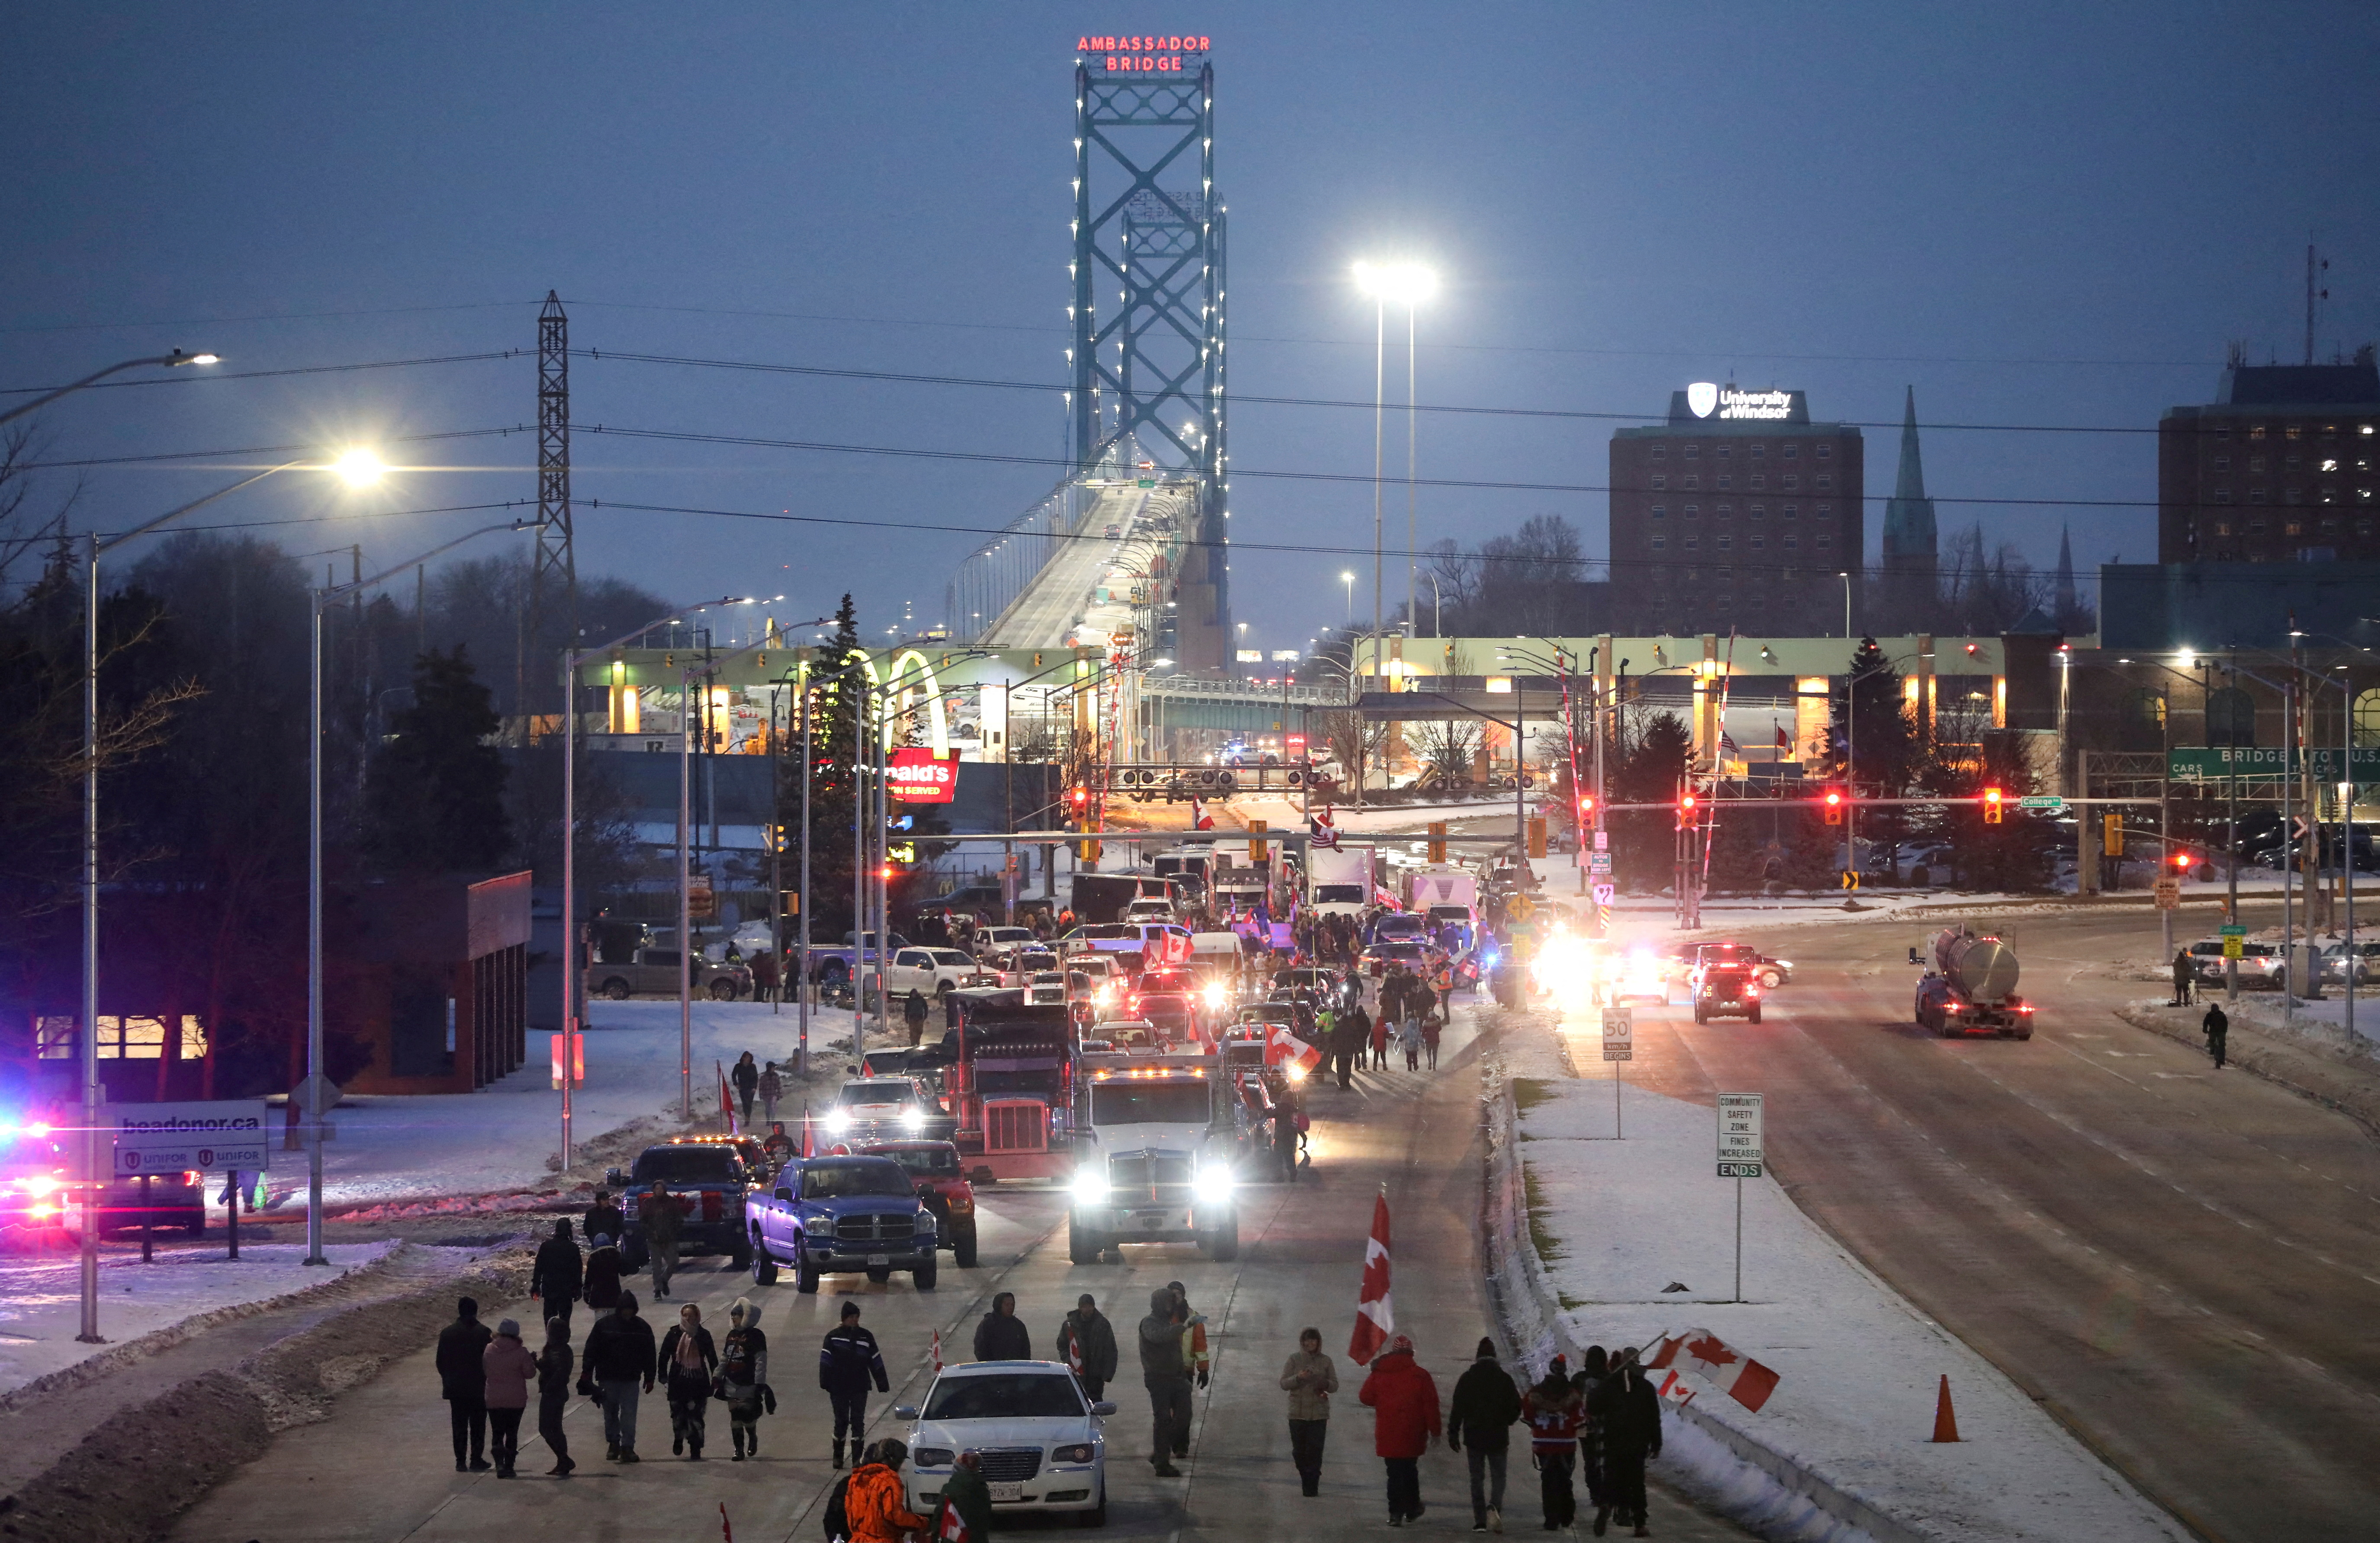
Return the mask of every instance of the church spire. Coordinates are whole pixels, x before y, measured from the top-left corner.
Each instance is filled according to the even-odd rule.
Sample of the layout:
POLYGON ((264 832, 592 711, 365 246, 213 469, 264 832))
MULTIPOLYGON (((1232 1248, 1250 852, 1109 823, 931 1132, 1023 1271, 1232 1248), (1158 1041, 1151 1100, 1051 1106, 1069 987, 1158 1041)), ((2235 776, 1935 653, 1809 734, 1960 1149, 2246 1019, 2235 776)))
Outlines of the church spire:
POLYGON ((2062 523, 2060 544, 2055 580, 2055 601, 2058 615, 2062 618, 2072 614, 2078 604, 2069 529, 2062 523))
POLYGON ((1900 451, 1900 459, 1894 498, 1913 503, 1925 498, 1912 384, 1907 390, 1900 451))

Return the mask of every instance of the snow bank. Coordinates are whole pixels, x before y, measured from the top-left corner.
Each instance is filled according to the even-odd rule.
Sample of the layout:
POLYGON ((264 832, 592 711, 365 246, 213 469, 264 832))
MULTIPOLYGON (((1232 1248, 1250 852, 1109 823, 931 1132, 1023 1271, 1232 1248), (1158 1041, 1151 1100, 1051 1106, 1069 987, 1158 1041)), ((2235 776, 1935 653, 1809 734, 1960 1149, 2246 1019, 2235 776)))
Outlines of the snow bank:
POLYGON ((1780 1373, 1779 1389, 1757 1415, 1709 1390, 1673 1420, 1663 1461, 1680 1481, 1770 1537, 2159 1540, 2179 1543, 2189 1536, 1954 1336, 1918 1313, 1825 1235, 1769 1179, 1742 1185, 1744 1302, 1733 1302, 1736 1183, 1715 1177, 1715 1112, 1631 1086, 1626 1091, 1625 1140, 1613 1140, 1610 1090, 1601 1079, 1530 1082, 1498 1098, 1519 1139, 1500 1141, 1522 1171, 1505 1177, 1506 1238, 1514 1240, 1499 1280, 1524 1357, 1536 1369, 1558 1349, 1646 1344, 1663 1330, 1704 1326, 1780 1373), (1963 1441, 1931 1443, 1937 1378, 1949 1376, 1963 1441), (1524 1241, 1543 1237, 1547 1258, 1524 1241))
MULTIPOLYGON (((343 1100, 334 1117, 335 1139, 325 1148, 325 1203, 341 1207, 442 1200, 533 1188, 550 1178, 549 1161, 559 1150, 560 1093, 552 1086, 548 1037, 532 1034, 528 1064, 474 1094, 352 1097, 343 1100)), ((574 1139, 582 1146, 636 1121, 674 1112, 681 1091, 679 1012, 675 1002, 592 1002, 586 1039, 586 1080, 574 1095, 574 1139)), ((791 1003, 773 1014, 768 1003, 697 1001, 691 1009, 694 1100, 698 1115, 716 1108, 716 1063, 725 1069, 748 1049, 758 1061, 790 1065, 798 1044, 797 1015, 791 1003)), ((811 1014, 812 1088, 831 1087, 842 1080, 849 1051, 829 1047, 850 1039, 852 1014, 845 1009, 817 1009, 811 1014)), ((292 1205, 303 1207, 306 1174, 300 1153, 276 1154, 266 1219, 280 1220, 292 1205)), ((779 1106, 780 1118, 798 1119, 803 1095, 796 1087, 779 1106)))
POLYGON ((324 1247, 332 1266, 307 1268, 303 1245, 243 1243, 240 1260, 230 1261, 221 1242, 200 1246, 156 1248, 154 1261, 144 1265, 136 1255, 103 1255, 100 1262, 100 1324, 110 1346, 79 1343, 80 1304, 79 1267, 76 1255, 0 1261, 0 1394, 128 1343, 225 1309, 259 1306, 379 1265, 399 1244, 390 1241, 324 1247))

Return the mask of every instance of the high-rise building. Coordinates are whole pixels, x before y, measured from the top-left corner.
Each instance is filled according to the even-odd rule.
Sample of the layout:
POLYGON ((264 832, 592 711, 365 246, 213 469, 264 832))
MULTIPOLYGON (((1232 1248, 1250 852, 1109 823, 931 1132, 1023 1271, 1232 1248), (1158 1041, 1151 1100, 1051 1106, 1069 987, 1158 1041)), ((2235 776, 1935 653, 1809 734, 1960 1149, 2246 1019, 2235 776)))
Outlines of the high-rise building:
POLYGON ((1856 426, 1810 421, 1804 393, 1700 383, 1674 393, 1666 422, 1615 431, 1610 445, 1609 544, 1613 629, 1643 637, 1738 630, 1777 636, 1821 636, 1844 631, 1846 574, 1856 602, 1864 552, 1864 441, 1856 426))
POLYGON ((1937 570, 1938 552, 1935 505, 1925 493, 1912 387, 1907 393, 1894 494, 1887 504, 1882 533, 1881 615, 1872 625, 1913 633, 1926 631, 1937 623, 1933 612, 1938 602, 1937 570))
POLYGON ((2159 425, 2159 563, 2380 560, 2380 374, 2369 344, 2345 364, 2253 367, 2235 357, 2224 373, 2216 403, 2169 408, 2159 425))

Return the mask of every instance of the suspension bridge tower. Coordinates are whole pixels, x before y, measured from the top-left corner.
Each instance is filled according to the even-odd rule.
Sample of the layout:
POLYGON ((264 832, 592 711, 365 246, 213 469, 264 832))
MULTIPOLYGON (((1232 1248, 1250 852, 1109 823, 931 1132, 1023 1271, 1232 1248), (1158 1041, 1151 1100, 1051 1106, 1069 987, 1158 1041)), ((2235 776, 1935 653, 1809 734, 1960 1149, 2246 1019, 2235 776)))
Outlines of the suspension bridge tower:
POLYGON ((1085 36, 1077 43, 1070 361, 1073 454, 1078 476, 1148 463, 1196 484, 1195 525, 1185 543, 1177 607, 1177 660, 1183 670, 1222 671, 1232 662, 1229 596, 1225 212, 1214 176, 1214 74, 1207 37, 1085 36))

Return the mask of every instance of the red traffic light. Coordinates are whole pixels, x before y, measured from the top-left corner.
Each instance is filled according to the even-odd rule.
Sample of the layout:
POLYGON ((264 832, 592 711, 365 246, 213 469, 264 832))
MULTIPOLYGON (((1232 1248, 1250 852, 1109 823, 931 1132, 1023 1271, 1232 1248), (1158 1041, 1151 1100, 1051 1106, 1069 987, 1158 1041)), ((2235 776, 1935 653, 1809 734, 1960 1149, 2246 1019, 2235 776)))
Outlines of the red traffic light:
POLYGON ((1591 796, 1580 796, 1578 803, 1579 809, 1582 815, 1590 815, 1593 811, 1595 805, 1595 800, 1591 796))
POLYGON ((2185 851, 2175 855, 2173 861, 2177 869, 2186 871, 2192 862, 2192 856, 2185 851))
POLYGON ((1997 786, 1988 786, 1983 792, 1984 822, 1996 824, 2003 822, 2003 790, 1997 786))
POLYGON ((1696 796, 1690 792, 1682 796, 1680 806, 1682 810, 1690 811, 1695 808, 1696 802, 1696 796))
POLYGON ((1073 802, 1078 808, 1086 805, 1087 797, 1087 790, 1080 785, 1072 790, 1071 797, 1073 802))
POLYGON ((1843 801, 1843 796, 1840 790, 1830 789, 1825 794, 1825 801, 1829 808, 1840 808, 1843 801))

